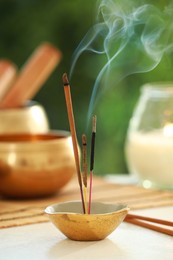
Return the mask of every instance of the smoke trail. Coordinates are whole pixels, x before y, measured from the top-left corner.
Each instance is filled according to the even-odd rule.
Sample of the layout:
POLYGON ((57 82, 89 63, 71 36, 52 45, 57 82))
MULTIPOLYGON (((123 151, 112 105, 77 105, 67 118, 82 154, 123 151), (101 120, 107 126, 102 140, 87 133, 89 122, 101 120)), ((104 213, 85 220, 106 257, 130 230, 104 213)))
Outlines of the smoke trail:
POLYGON ((71 74, 73 73, 78 60, 84 51, 91 51, 106 57, 106 64, 101 68, 94 85, 92 95, 90 102, 88 115, 90 116, 97 96, 107 90, 110 85, 111 84, 105 83, 105 80, 109 78, 110 73, 113 73, 117 71, 124 71, 120 75, 115 77, 115 84, 123 78, 131 74, 151 71, 159 64, 164 54, 172 51, 173 47, 173 42, 171 38, 173 34, 173 25, 172 21, 173 11, 173 5, 171 4, 165 6, 164 10, 160 10, 153 5, 145 4, 141 6, 137 5, 139 1, 113 0, 98 0, 96 23, 87 33, 78 46, 74 54, 71 69, 71 74), (100 84, 103 79, 104 84, 100 84), (94 47, 99 45, 99 48, 94 47))

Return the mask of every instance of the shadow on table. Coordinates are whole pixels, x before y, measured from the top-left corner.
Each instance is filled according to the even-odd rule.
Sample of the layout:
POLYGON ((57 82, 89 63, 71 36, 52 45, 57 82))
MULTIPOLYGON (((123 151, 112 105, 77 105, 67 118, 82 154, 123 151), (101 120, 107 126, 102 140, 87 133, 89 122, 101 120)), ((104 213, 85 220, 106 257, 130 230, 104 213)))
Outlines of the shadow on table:
POLYGON ((73 259, 73 257, 81 257, 84 259, 93 259, 93 257, 97 257, 97 259, 103 259, 103 255, 105 258, 107 253, 109 257, 112 257, 118 255, 124 255, 125 251, 115 244, 114 242, 107 238, 107 239, 102 240, 98 241, 86 241, 88 242, 80 241, 74 241, 69 239, 65 239, 62 241, 56 244, 49 250, 48 254, 51 260, 52 259, 58 259, 58 257, 68 257, 69 255, 69 259, 73 259))

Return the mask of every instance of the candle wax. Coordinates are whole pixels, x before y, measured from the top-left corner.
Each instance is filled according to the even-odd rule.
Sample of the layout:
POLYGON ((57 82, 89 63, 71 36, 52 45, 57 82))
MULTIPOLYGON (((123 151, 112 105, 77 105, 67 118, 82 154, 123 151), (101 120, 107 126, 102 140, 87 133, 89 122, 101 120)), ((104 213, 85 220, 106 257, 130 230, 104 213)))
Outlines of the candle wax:
POLYGON ((173 188, 173 136, 169 135, 167 137, 164 133, 163 129, 158 130, 154 130, 149 132, 136 132, 131 134, 128 138, 126 149, 126 153, 130 171, 134 173, 142 180, 148 180, 155 185, 162 187, 169 188, 173 188))

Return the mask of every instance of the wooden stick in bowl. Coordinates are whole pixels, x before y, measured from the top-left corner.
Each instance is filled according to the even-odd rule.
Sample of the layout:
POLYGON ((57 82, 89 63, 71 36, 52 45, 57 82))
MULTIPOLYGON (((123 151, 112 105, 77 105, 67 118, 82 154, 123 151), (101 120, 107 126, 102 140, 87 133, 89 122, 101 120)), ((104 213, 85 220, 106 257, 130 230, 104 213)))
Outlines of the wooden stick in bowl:
POLYGON ((49 43, 44 43, 38 47, 26 63, 22 69, 14 84, 1 102, 0 104, 0 108, 10 108, 19 107, 24 104, 26 100, 32 99, 32 98, 47 79, 56 66, 60 61, 61 57, 61 53, 59 50, 49 43))
POLYGON ((1 101, 7 92, 11 85, 15 79, 17 72, 17 66, 13 63, 10 61, 6 59, 2 59, 1 61, 0 59, 0 101, 1 101))

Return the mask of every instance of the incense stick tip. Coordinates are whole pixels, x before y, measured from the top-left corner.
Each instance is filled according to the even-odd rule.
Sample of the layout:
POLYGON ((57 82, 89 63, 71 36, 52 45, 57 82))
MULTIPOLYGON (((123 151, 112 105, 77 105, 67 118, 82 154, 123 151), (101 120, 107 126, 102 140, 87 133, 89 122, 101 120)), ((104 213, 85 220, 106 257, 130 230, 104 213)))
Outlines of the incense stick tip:
POLYGON ((64 86, 65 86, 69 85, 69 81, 67 75, 67 73, 64 73, 62 77, 63 82, 64 86))
POLYGON ((96 132, 96 124, 97 118, 95 114, 93 117, 92 128, 92 130, 95 134, 96 132))
POLYGON ((82 136, 82 143, 83 145, 87 145, 86 135, 84 133, 82 136))

